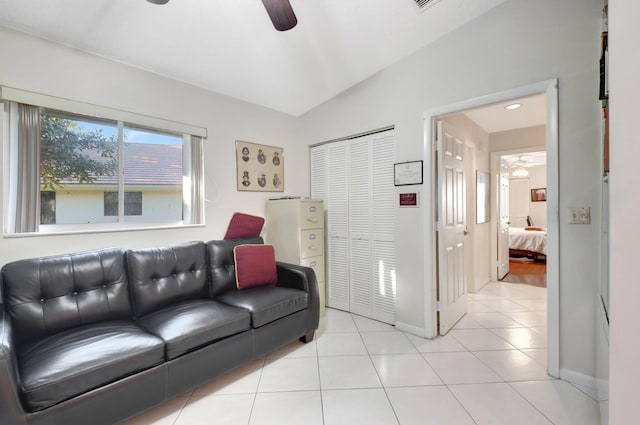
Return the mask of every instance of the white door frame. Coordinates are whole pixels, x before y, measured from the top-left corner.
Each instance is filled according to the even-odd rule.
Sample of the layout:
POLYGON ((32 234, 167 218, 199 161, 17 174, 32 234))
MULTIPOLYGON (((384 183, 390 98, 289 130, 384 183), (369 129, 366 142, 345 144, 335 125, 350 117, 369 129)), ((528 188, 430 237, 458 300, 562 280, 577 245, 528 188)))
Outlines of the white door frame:
POLYGON ((437 203, 435 160, 434 127, 434 118, 445 115, 517 98, 542 94, 546 95, 547 178, 547 331, 547 369, 550 376, 559 377, 560 363, 560 348, 559 331, 560 327, 559 282, 559 210, 558 147, 558 79, 552 79, 447 105, 429 110, 424 113, 423 154, 424 163, 430 170, 424 177, 424 196, 430 207, 423 208, 424 244, 425 259, 423 272, 425 280, 424 329, 427 337, 435 337, 437 333, 437 311, 436 306, 437 268, 436 222, 435 222, 437 203))

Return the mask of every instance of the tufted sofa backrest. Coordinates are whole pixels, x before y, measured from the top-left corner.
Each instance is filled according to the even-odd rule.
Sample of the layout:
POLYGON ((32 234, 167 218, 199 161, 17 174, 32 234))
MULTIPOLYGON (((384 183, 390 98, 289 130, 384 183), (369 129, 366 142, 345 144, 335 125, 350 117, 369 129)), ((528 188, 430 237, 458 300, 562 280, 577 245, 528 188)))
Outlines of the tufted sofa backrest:
POLYGON ((87 252, 18 261, 6 264, 2 269, 4 303, 12 321, 16 343, 20 346, 36 341, 40 338, 82 325, 103 321, 131 318, 132 314, 125 264, 125 258, 123 249, 111 248, 87 252))
POLYGON ((209 293, 207 281, 206 251, 204 242, 197 241, 158 247, 128 250, 126 254, 133 304, 136 317, 141 317, 168 305, 191 299, 209 298, 209 293))
POLYGON ((207 242, 207 252, 209 269, 208 271, 212 298, 231 290, 237 290, 235 270, 234 251, 235 246, 243 244, 263 244, 263 239, 260 237, 252 238, 224 240, 214 240, 207 242))

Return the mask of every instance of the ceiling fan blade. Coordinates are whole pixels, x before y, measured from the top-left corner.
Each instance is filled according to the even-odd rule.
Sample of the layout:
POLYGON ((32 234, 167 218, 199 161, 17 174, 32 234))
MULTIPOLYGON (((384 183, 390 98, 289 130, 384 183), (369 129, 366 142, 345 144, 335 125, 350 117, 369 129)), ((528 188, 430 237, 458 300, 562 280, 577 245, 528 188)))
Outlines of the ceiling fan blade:
POLYGON ((297 23, 297 19, 289 1, 290 0, 262 0, 266 10, 276 30, 281 31, 286 31, 295 27, 297 23))

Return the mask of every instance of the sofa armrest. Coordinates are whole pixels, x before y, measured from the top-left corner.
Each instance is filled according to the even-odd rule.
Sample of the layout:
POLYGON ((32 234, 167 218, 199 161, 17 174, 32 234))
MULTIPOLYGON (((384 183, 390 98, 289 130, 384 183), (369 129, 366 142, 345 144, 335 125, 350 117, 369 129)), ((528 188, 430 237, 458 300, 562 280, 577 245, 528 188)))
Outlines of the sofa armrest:
POLYGON ((307 333, 311 333, 318 328, 319 321, 320 305, 318 284, 315 273, 311 268, 303 266, 280 262, 276 262, 277 266, 278 281, 277 286, 298 289, 302 290, 308 293, 309 307, 309 313, 307 325, 307 333))
POLYGON ((26 424, 25 416, 19 399, 18 392, 19 385, 18 378, 16 356, 15 350, 13 345, 11 324, 4 309, 4 305, 0 304, 0 424, 13 425, 26 424))

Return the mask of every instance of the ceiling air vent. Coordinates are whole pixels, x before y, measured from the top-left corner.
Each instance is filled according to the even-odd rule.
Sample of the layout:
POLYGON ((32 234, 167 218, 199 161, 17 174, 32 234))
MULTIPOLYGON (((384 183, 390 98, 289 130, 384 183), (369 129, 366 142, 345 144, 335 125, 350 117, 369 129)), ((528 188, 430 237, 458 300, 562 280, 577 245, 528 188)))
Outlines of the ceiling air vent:
POLYGON ((420 11, 424 10, 428 7, 431 6, 439 1, 440 0, 411 0, 411 2, 418 6, 418 7, 420 11))

